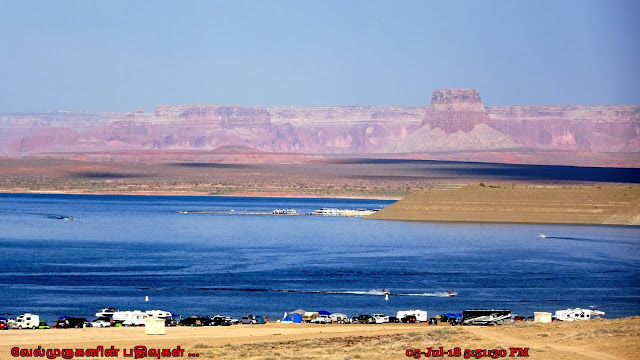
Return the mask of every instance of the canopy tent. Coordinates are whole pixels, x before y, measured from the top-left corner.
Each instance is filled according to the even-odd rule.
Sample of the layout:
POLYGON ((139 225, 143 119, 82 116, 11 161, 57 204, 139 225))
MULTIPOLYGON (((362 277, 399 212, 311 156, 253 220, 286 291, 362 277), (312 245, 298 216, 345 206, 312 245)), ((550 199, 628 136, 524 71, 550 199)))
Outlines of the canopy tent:
POLYGON ((304 315, 305 312, 306 314, 306 311, 300 308, 296 310, 289 313, 291 315, 304 315))
POLYGON ((328 316, 332 314, 331 313, 327 311, 323 310, 319 311, 318 312, 319 315, 324 315, 328 316))
POLYGON ((449 319, 457 318, 460 319, 462 318, 462 314, 460 313, 447 313, 443 315, 449 319))
POLYGON ((8 319, 4 317, 0 317, 0 321, 6 321, 4 322, 8 321, 8 319))

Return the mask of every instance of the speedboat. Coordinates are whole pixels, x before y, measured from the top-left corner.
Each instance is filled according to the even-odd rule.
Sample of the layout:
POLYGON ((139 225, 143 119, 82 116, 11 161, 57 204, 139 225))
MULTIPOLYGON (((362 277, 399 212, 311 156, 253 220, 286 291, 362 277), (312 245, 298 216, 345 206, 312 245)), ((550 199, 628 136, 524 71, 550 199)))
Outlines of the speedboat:
POLYGON ((97 317, 111 317, 113 316, 115 312, 114 308, 110 307, 106 308, 104 308, 99 310, 95 315, 97 317))
POLYGON ((448 291, 447 293, 449 297, 454 297, 458 294, 452 291, 448 291))
POLYGON ((541 233, 539 236, 539 238, 546 238, 547 236, 545 234, 541 233))

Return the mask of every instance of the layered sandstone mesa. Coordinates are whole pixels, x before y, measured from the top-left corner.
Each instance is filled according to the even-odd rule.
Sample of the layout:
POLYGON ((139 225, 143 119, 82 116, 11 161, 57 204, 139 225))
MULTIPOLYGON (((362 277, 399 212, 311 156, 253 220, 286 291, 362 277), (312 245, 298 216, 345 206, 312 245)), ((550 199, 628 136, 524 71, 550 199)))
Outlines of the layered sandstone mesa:
POLYGON ((560 150, 570 150, 604 152, 640 152, 640 106, 628 106, 576 105, 569 106, 563 105, 523 105, 521 106, 503 106, 487 107, 490 119, 490 125, 497 130, 511 137, 515 142, 524 147, 560 150))
POLYGON ((432 128, 439 128, 447 134, 454 133, 457 131, 470 132, 477 124, 487 124, 489 121, 489 114, 482 103, 478 90, 474 89, 441 89, 433 92, 431 103, 426 112, 421 125, 428 125, 432 128))
POLYGON ((420 127, 421 120, 424 115, 424 107, 382 106, 325 106, 321 107, 276 107, 268 108, 275 131, 274 151, 286 152, 329 153, 373 153, 388 144, 403 138, 420 127))
POLYGON ((249 129, 262 129, 267 131, 271 131, 271 123, 269 111, 262 107, 247 107, 228 105, 161 105, 157 106, 155 114, 157 119, 169 119, 180 125, 202 125, 206 126, 210 129, 236 129, 240 128, 249 129))

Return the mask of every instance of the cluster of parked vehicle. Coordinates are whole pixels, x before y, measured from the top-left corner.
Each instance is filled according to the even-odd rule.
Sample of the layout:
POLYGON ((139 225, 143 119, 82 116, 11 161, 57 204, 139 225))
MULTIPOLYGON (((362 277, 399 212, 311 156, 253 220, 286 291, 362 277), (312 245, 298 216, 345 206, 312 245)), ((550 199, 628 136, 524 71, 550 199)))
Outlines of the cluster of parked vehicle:
MULTIPOLYGON (((250 315, 241 318, 240 320, 227 316, 218 315, 214 316, 201 316, 195 315, 184 318, 174 315, 167 311, 157 310, 152 310, 143 312, 138 310, 130 311, 117 311, 113 308, 105 308, 100 310, 96 314, 96 319, 90 321, 85 318, 64 316, 58 318, 53 324, 53 328, 63 329, 66 328, 109 327, 130 326, 144 326, 146 318, 153 317, 164 319, 166 326, 227 326, 239 324, 263 324, 267 322, 264 316, 250 315)), ((39 315, 27 313, 19 316, 14 319, 9 319, 0 317, 0 330, 5 329, 47 329, 51 328, 39 315)))
MULTIPOLYGON (((346 314, 336 313, 330 313, 326 311, 309 312, 299 309, 289 315, 285 314, 280 323, 349 324, 416 323, 428 322, 431 326, 442 322, 452 325, 497 325, 509 322, 528 321, 538 321, 542 322, 588 320, 603 315, 604 312, 593 309, 576 309, 558 310, 553 318, 550 313, 536 312, 535 316, 525 317, 511 314, 510 310, 503 309, 499 310, 466 310, 461 313, 448 313, 429 318, 426 310, 402 310, 397 312, 395 316, 389 316, 379 313, 369 315, 365 314, 350 318, 346 314)), ((138 310, 130 311, 117 311, 112 308, 106 308, 96 312, 96 319, 90 321, 85 318, 64 316, 58 318, 53 324, 53 328, 63 329, 68 328, 135 326, 144 326, 146 318, 151 317, 164 319, 166 326, 228 326, 240 324, 264 324, 269 320, 262 316, 254 315, 243 316, 239 319, 221 315, 211 316, 200 316, 196 315, 183 318, 161 310, 152 310, 144 312, 138 310)), ((26 313, 14 319, 7 319, 0 316, 0 330, 12 328, 17 329, 47 329, 52 328, 36 314, 26 313)))

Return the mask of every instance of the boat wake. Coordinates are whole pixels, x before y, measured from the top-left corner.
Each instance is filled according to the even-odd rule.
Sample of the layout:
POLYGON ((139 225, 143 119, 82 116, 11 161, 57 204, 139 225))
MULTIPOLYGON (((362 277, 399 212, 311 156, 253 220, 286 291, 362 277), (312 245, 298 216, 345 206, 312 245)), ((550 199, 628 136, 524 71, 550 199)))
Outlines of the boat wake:
POLYGON ((539 237, 546 239, 568 240, 575 241, 583 242, 600 243, 611 243, 629 245, 640 245, 640 242, 634 241, 617 240, 611 239, 599 239, 589 238, 569 237, 553 236, 549 236, 542 234, 539 237))
MULTIPOLYGON (((288 293, 328 294, 339 295, 362 295, 383 296, 387 295, 394 296, 405 296, 428 297, 449 297, 456 296, 458 293, 449 292, 413 293, 396 293, 378 290, 360 291, 342 291, 320 290, 306 290, 284 289, 251 288, 211 287, 199 287, 190 289, 197 291, 224 291, 247 292, 265 292, 288 293)), ((175 288, 151 288, 141 287, 138 289, 145 290, 189 290, 183 287, 175 288)))

